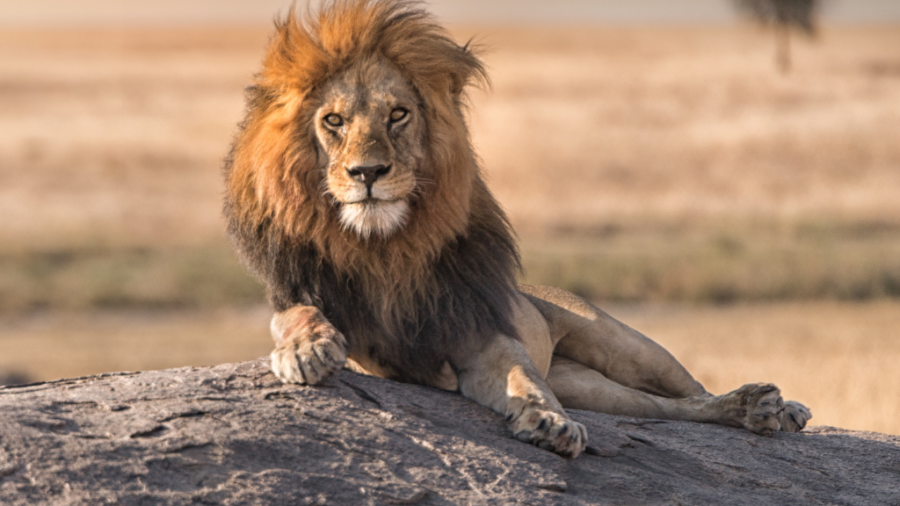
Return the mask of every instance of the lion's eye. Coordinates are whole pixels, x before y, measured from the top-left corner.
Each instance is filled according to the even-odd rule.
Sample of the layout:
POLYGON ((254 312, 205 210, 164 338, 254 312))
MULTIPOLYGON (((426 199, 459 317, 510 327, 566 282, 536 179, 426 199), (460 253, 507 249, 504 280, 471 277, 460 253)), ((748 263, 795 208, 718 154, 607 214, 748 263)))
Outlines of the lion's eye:
POLYGON ((339 127, 343 125, 343 119, 337 114, 332 113, 325 116, 324 119, 325 123, 333 127, 339 127))
POLYGON ((391 111, 390 116, 390 120, 395 123, 401 121, 407 117, 409 113, 406 109, 400 108, 396 108, 391 111))

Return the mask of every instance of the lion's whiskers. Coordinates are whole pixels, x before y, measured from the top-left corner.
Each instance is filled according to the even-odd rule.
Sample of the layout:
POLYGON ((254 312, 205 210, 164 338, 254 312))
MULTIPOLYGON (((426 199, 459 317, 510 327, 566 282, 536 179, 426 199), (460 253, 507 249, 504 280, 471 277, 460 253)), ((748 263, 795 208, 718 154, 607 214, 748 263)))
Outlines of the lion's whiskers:
POLYGON ((319 183, 319 187, 318 192, 321 197, 325 197, 329 195, 330 193, 330 188, 328 184, 328 180, 327 178, 323 178, 321 182, 319 183))
POLYGON ((424 196, 424 191, 426 186, 436 186, 436 181, 432 179, 420 177, 417 177, 415 186, 413 188, 410 192, 410 196, 415 198, 419 198, 424 196))

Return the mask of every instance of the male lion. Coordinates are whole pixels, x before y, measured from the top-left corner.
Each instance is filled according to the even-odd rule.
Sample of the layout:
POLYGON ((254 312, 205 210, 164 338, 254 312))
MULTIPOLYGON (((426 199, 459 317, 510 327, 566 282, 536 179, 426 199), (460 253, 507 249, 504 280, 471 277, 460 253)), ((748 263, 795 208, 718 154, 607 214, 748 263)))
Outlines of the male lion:
POLYGON ((671 355, 658 345, 582 299, 558 289, 515 285, 520 260, 508 221, 482 179, 462 111, 466 86, 487 80, 483 65, 471 51, 458 45, 417 6, 400 0, 335 0, 304 21, 291 14, 279 24, 266 52, 263 68, 248 91, 248 112, 226 163, 227 187, 225 210, 232 239, 245 264, 265 282, 275 312, 271 327, 276 346, 271 356, 272 371, 284 382, 314 385, 341 368, 459 392, 504 414, 516 438, 573 458, 583 451, 588 438, 584 427, 567 416, 564 407, 631 416, 719 423, 765 434, 778 430, 799 431, 811 415, 801 404, 784 402, 772 384, 752 384, 720 397, 709 394, 671 355))

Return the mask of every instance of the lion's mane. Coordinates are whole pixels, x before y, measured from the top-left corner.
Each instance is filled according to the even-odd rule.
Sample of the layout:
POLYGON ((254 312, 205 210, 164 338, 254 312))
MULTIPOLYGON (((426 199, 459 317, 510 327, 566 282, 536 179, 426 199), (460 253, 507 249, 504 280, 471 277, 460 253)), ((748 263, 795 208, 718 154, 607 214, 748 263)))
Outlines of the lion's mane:
POLYGON ((471 50, 458 45, 414 3, 395 0, 338 0, 303 18, 292 12, 279 23, 266 51, 262 70, 247 91, 248 109, 225 165, 226 187, 225 212, 229 233, 242 261, 266 283, 269 300, 278 312, 297 304, 316 306, 348 339, 351 356, 370 356, 397 379, 428 384, 451 350, 476 344, 472 342, 500 332, 515 336, 510 312, 519 262, 515 243, 505 216, 485 186, 470 142, 463 109, 467 85, 487 82, 483 66, 471 50), (427 162, 417 170, 418 186, 410 203, 412 211, 405 227, 392 236, 363 239, 341 227, 332 198, 321 190, 325 174, 318 162, 313 120, 321 84, 339 71, 375 55, 383 55, 399 69, 418 92, 427 125, 427 162))

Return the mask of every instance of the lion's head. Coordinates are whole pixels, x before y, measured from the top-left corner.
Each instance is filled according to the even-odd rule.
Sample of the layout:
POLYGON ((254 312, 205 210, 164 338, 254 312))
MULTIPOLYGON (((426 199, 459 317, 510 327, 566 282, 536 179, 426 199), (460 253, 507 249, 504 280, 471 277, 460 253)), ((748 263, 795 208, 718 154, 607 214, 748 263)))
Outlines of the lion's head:
POLYGON ((468 47, 460 46, 415 3, 398 0, 335 0, 305 18, 292 14, 277 24, 260 72, 248 92, 248 112, 226 164, 227 188, 225 211, 231 235, 245 263, 267 282, 270 299, 278 312, 297 303, 317 306, 347 334, 416 337, 416 333, 440 331, 445 346, 453 346, 453 335, 476 335, 501 328, 509 332, 509 301, 514 291, 518 256, 506 218, 484 184, 470 142, 463 109, 468 85, 487 82, 483 65, 468 47))
POLYGON ((483 66, 470 50, 456 44, 424 11, 412 8, 408 2, 393 0, 338 0, 304 21, 293 13, 277 27, 255 85, 249 89, 250 111, 233 148, 228 177, 229 194, 239 211, 256 220, 273 219, 289 226, 287 232, 299 236, 318 236, 322 247, 360 240, 391 240, 402 227, 426 242, 421 245, 433 250, 466 229, 479 170, 470 146, 462 108, 464 89, 472 82, 486 79, 483 66), (354 237, 338 237, 342 231, 354 237))
POLYGON ((387 238, 405 224, 413 191, 427 181, 421 173, 426 164, 426 123, 421 102, 416 91, 387 58, 374 57, 352 66, 324 83, 318 93, 314 126, 325 174, 324 186, 336 202, 341 225, 366 239, 373 233, 387 238))

